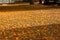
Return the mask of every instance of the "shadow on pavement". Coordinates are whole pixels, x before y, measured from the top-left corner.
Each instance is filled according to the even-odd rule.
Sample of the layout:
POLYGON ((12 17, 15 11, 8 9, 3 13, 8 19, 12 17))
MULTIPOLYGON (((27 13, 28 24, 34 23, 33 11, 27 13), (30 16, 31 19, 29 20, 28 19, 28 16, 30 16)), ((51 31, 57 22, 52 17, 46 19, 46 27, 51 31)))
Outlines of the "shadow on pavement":
POLYGON ((60 6, 56 6, 50 5, 51 6, 47 5, 18 5, 16 6, 0 6, 0 10, 1 12, 8 11, 21 11, 25 10, 23 11, 30 10, 41 10, 52 9, 56 9, 56 8, 60 9, 60 6))

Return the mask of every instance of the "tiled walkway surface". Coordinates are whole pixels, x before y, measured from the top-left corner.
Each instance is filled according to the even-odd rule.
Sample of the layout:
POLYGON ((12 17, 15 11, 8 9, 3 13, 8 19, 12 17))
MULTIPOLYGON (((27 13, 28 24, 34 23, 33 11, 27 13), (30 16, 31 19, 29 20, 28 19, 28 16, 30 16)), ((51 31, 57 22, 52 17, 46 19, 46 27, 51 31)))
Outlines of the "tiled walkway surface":
POLYGON ((14 39, 19 40, 59 40, 60 39, 60 35, 56 35, 60 33, 60 31, 59 27, 60 29, 59 25, 56 25, 57 24, 60 24, 60 9, 49 9, 45 10, 41 9, 43 10, 38 10, 24 11, 15 11, 11 12, 13 11, 5 12, 0 12, 0 40, 16 40, 14 39), (49 25, 51 26, 40 26, 42 25, 49 25), (51 25, 49 24, 55 24, 55 25, 51 25), (35 27, 36 26, 38 27, 35 27), (44 36, 45 36, 45 37, 44 38, 44 36))

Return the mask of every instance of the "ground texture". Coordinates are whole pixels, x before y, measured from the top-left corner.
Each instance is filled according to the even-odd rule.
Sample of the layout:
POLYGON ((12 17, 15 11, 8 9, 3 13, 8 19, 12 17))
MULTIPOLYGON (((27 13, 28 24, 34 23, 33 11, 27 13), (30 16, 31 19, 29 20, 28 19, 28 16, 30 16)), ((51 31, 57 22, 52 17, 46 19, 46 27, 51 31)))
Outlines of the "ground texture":
MULTIPOLYGON (((5 7, 2 8, 1 6, 0 9, 1 11, 0 11, 0 40, 60 40, 60 9, 59 8, 49 8, 49 9, 47 9, 45 8, 45 9, 40 9, 40 7, 38 7, 39 9, 38 10, 19 10, 20 9, 15 7, 10 9, 10 7, 6 7, 6 8, 5 7), (5 9, 3 10, 3 9, 5 9), (17 9, 15 10, 15 9, 17 9), (16 10, 18 10, 16 11, 16 10)), ((16 6, 19 7, 19 6, 16 6)), ((42 7, 42 8, 44 8, 42 7)), ((29 7, 30 8, 30 7, 29 7)), ((23 9, 23 8, 22 8, 23 9)), ((28 9, 28 8, 27 9, 28 9)))

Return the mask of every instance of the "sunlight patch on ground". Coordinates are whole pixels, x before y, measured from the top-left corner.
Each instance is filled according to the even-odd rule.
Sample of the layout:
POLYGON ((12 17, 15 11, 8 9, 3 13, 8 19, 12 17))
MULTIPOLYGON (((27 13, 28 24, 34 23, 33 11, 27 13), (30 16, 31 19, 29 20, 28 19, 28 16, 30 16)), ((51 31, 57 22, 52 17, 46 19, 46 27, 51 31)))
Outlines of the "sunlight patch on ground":
POLYGON ((55 24, 59 24, 60 22, 60 10, 59 12, 60 9, 50 9, 48 10, 37 10, 25 11, 19 11, 7 12, 0 12, 0 27, 11 28, 9 27, 15 28, 26 27, 33 26, 42 25, 55 24))

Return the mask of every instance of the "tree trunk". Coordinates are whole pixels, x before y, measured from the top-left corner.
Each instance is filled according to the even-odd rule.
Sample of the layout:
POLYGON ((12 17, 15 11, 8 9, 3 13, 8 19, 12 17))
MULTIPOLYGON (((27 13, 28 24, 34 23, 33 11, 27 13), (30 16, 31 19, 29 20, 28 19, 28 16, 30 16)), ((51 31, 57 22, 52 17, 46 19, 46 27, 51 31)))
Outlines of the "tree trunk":
POLYGON ((25 2, 25 0, 22 1, 25 2))
POLYGON ((32 5, 34 4, 34 0, 29 0, 31 6, 32 5))
POLYGON ((59 0, 54 0, 55 5, 56 3, 56 2, 59 0))
POLYGON ((39 0, 39 4, 43 3, 41 2, 43 1, 39 0))

